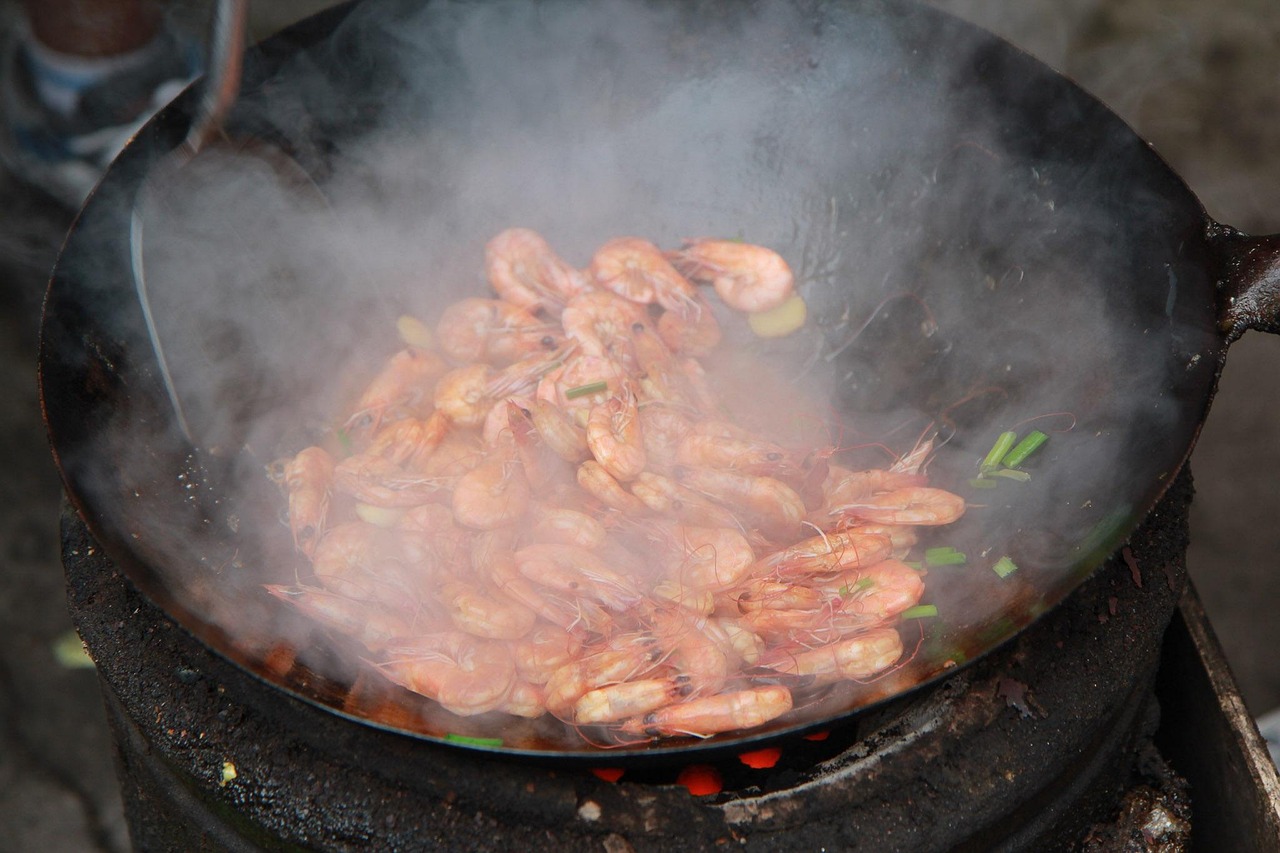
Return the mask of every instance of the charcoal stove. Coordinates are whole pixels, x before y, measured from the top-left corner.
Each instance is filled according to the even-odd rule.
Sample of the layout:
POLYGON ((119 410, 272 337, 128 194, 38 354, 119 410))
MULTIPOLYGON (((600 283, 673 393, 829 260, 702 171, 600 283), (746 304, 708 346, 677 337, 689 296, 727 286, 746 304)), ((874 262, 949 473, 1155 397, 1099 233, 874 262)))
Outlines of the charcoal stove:
MULTIPOLYGON (((81 521, 69 508, 63 518, 63 548, 72 614, 100 673, 133 842, 141 850, 183 849, 610 850, 690 850, 735 844, 749 849, 1041 850, 1076 849, 1096 824, 1110 820, 1136 781, 1170 794, 1159 806, 1185 842, 1185 793, 1172 773, 1152 782, 1152 741, 1161 717, 1154 690, 1165 630, 1184 590, 1190 477, 1184 473, 1146 522, 1070 599, 1014 640, 949 680, 817 739, 796 738, 780 743, 782 758, 773 769, 755 771, 731 756, 713 766, 725 785, 721 793, 697 796, 679 782, 680 765, 637 766, 634 755, 616 783, 581 767, 491 758, 386 731, 297 700, 211 652, 146 600, 100 551, 81 521)), ((600 769, 611 768, 609 753, 601 753, 600 769)))

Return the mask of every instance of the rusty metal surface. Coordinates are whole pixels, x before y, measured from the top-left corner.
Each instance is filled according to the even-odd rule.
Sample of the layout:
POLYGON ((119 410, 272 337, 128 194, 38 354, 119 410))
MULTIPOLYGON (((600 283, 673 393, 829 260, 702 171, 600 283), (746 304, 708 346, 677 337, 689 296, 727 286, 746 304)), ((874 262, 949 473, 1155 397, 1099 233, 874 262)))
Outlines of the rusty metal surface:
POLYGON ((1188 586, 1166 639, 1166 662, 1160 676, 1158 692, 1164 716, 1161 748, 1187 777, 1192 787, 1193 850, 1280 850, 1280 776, 1246 706, 1194 586, 1188 586))

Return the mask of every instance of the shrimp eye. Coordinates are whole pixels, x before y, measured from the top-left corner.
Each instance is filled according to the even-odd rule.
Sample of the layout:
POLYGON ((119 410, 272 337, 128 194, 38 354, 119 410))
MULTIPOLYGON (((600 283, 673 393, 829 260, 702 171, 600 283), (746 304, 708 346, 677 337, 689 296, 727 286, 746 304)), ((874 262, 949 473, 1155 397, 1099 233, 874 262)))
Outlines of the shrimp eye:
POLYGON ((556 341, 554 337, 550 335, 545 335, 540 341, 541 346, 547 349, 551 349, 555 347, 556 341))
POLYGON ((632 332, 637 334, 645 332, 645 326, 642 322, 636 321, 638 322, 633 323, 631 328, 632 332))
POLYGON ((769 461, 778 461, 782 459, 782 454, 777 452, 771 452, 766 455, 766 459, 769 461))

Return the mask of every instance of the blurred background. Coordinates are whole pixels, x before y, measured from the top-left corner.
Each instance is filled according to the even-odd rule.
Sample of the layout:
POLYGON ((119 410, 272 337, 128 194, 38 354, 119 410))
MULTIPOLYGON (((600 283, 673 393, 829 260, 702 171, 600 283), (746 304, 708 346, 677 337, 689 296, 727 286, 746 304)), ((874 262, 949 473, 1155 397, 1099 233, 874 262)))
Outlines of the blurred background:
MULTIPOLYGON (((66 614, 57 532, 60 486, 41 427, 35 373, 39 313, 45 282, 73 213, 0 170, 0 851, 125 851, 128 847, 98 688, 66 614)), ((992 30, 1071 78, 1113 108, 1182 175, 1213 218, 1251 234, 1280 233, 1280 6, 1270 0, 940 0, 931 4, 992 30)), ((1280 338, 1250 333, 1232 347, 1219 391, 1191 463, 1197 494, 1191 517, 1190 571, 1253 714, 1260 716, 1280 705, 1280 669, 1272 651, 1280 645, 1280 619, 1270 611, 1280 600, 1280 338)), ((261 37, 328 4, 314 0, 276 0, 253 4, 252 36, 261 37)), ((198 31, 208 7, 195 0, 183 0, 165 7, 177 25, 198 31)), ((0 2, 0 38, 12 33, 17 7, 0 2)), ((0 51, 0 81, 12 71, 11 55, 0 51)))

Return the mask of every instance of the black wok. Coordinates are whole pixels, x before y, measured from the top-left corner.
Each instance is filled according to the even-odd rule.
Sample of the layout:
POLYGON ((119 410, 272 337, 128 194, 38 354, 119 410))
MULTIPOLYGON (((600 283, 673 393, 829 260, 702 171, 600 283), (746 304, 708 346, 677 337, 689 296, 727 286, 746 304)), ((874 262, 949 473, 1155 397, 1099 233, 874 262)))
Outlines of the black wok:
MULTIPOLYGON (((332 412, 330 392, 361 358, 345 342, 384 339, 397 313, 430 315, 449 300, 475 292, 482 241, 512 223, 536 227, 578 264, 607 236, 638 232, 669 246, 688 236, 735 235, 776 248, 795 266, 811 319, 798 335, 750 345, 778 383, 797 386, 824 402, 796 417, 836 416, 842 447, 882 443, 901 453, 927 428, 943 440, 930 479, 965 495, 971 507, 957 528, 923 544, 953 544, 971 556, 963 570, 930 570, 925 601, 938 604, 939 617, 904 625, 910 660, 883 679, 810 695, 803 710, 759 731, 616 750, 679 754, 740 745, 850 717, 976 660, 1054 606, 1127 537, 1186 461, 1210 404, 1229 344, 1249 328, 1277 332, 1280 238, 1247 236, 1212 221, 1183 182, 1111 112, 1075 85, 993 36, 938 12, 904 3, 605 3, 590 7, 544 4, 411 4, 372 0, 314 17, 261 45, 247 58, 244 95, 229 123, 232 137, 257 136, 283 148, 353 206, 289 217, 287 188, 268 205, 222 197, 253 275, 195 242, 175 244, 170 279, 199 282, 168 302, 169 335, 187 345, 173 372, 187 375, 200 448, 189 446, 175 423, 133 291, 125 214, 147 169, 181 140, 195 102, 190 92, 156 117, 121 155, 69 233, 46 299, 39 369, 46 423, 69 496, 103 547, 139 587, 204 642, 285 690, 338 712, 352 673, 318 649, 306 661, 315 678, 282 681, 262 661, 275 642, 315 646, 308 628, 261 591, 263 582, 290 582, 299 567, 264 465, 306 444, 305 428, 332 412), (1039 427, 1052 438, 1028 465, 1032 480, 966 492, 976 466, 1000 431, 1039 427), (363 211, 404 208, 414 198, 408 240, 361 228, 363 211), (288 242, 295 226, 338 237, 261 263, 265 246, 288 242), (411 149, 361 134, 374 124, 417 142, 411 149), (334 246, 379 246, 350 265, 334 246), (989 570, 1004 555, 1020 567, 1006 579, 989 570)), ((599 760, 599 748, 552 724, 505 729, 499 753, 599 760)), ((484 718, 463 720, 405 693, 398 728, 424 739, 493 734, 484 718)), ((222 177, 205 182, 196 172, 185 211, 199 210, 222 177)))

